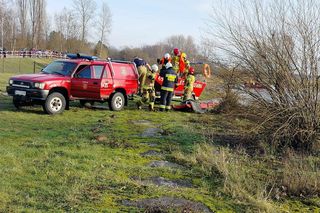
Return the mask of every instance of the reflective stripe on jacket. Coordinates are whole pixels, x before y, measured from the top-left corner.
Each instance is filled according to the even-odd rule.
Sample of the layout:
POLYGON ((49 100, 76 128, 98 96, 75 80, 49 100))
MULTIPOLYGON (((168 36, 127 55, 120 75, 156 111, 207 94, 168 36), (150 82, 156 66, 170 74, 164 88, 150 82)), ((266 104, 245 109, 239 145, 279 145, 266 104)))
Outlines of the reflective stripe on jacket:
POLYGON ((174 88, 178 82, 178 77, 176 73, 173 69, 172 66, 171 68, 165 69, 161 69, 160 74, 160 75, 163 79, 163 83, 161 89, 164 90, 169 91, 173 91, 174 89, 174 88))

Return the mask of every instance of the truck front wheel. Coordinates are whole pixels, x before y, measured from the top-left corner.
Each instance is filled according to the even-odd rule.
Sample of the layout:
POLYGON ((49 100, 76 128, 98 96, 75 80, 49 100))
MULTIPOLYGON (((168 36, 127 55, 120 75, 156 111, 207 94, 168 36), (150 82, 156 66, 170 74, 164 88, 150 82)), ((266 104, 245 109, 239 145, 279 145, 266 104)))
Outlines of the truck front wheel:
POLYGON ((61 113, 65 110, 66 106, 66 100, 64 96, 61 93, 57 92, 52 92, 47 98, 44 104, 43 103, 43 108, 46 113, 51 114, 57 114, 61 113))
POLYGON ((21 106, 22 106, 19 99, 14 97, 13 98, 13 104, 15 107, 15 108, 19 110, 20 108, 21 110, 21 106))
POLYGON ((124 96, 121 92, 118 92, 114 93, 111 97, 109 101, 109 108, 113 111, 119 111, 123 109, 125 104, 125 100, 124 96))

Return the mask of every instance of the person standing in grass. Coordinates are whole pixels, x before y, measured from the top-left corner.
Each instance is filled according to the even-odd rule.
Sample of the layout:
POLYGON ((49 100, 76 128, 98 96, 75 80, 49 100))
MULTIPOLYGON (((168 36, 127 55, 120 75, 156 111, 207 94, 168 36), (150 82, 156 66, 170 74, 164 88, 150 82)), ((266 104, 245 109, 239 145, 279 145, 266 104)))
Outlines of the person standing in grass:
POLYGON ((158 70, 158 66, 155 64, 154 63, 151 67, 151 71, 148 71, 147 74, 146 78, 145 83, 146 84, 142 85, 143 90, 142 91, 142 97, 137 103, 137 105, 138 109, 142 109, 143 104, 147 103, 148 101, 149 105, 149 109, 150 111, 154 111, 155 92, 155 88, 154 88, 156 73, 158 70))
POLYGON ((165 68, 160 70, 160 77, 164 78, 163 79, 163 83, 161 87, 160 98, 160 103, 159 110, 162 111, 166 110, 167 111, 171 109, 171 101, 174 93, 174 89, 177 85, 178 81, 178 77, 177 74, 172 67, 172 65, 169 61, 165 66, 165 68))
POLYGON ((147 72, 149 70, 151 70, 151 68, 149 64, 144 60, 136 56, 133 61, 135 64, 137 68, 139 76, 139 93, 142 94, 143 86, 145 83, 147 72))
POLYGON ((194 68, 192 67, 190 67, 187 75, 185 79, 184 88, 184 92, 183 101, 189 100, 192 99, 193 88, 194 86, 195 79, 194 72, 194 68))

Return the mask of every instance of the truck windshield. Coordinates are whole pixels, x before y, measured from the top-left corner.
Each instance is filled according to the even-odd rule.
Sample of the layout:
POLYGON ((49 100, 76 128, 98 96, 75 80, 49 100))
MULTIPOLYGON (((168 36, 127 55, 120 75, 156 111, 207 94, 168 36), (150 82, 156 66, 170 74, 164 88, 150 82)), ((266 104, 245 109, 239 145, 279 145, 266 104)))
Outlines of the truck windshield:
POLYGON ((61 61, 54 61, 45 67, 42 71, 42 73, 49 74, 56 74, 66 76, 70 76, 72 72, 75 68, 77 65, 76 63, 61 61))

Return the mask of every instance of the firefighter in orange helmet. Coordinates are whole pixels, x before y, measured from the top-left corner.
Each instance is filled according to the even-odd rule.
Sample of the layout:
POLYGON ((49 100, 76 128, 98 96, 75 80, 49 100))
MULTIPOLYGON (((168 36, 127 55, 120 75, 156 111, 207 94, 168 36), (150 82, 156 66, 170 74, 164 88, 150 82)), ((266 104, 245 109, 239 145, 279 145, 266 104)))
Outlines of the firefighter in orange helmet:
POLYGON ((174 48, 173 50, 173 54, 172 61, 173 68, 178 75, 179 72, 180 56, 181 54, 179 49, 178 48, 174 48))

